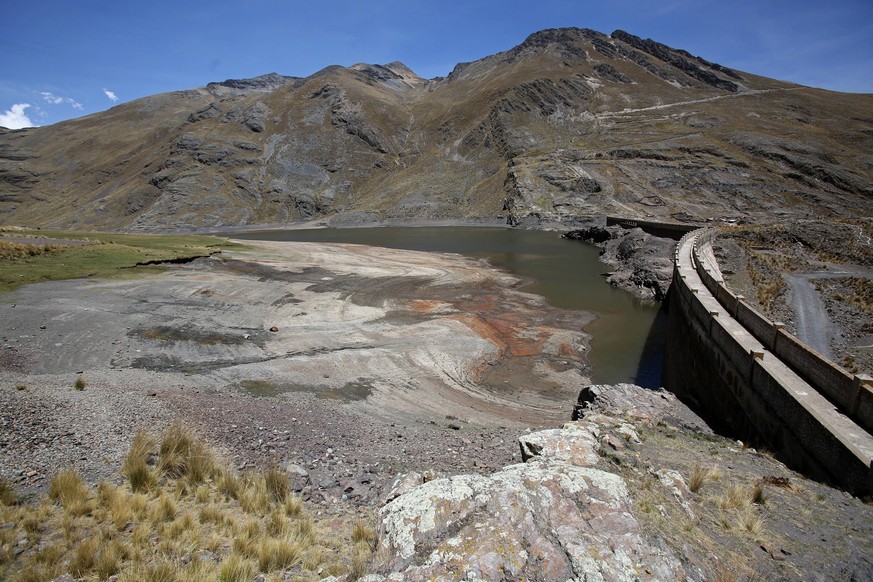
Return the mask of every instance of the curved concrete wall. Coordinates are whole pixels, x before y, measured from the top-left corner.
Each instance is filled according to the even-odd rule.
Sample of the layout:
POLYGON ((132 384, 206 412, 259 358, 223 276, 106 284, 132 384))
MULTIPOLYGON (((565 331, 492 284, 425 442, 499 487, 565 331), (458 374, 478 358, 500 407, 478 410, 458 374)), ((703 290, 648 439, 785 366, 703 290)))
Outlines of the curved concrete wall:
MULTIPOLYGON (((670 315, 664 371, 664 385, 670 390, 697 403, 708 415, 710 422, 738 437, 755 442, 771 450, 796 470, 840 484, 856 494, 873 493, 873 437, 853 420, 841 412, 805 378, 819 375, 824 383, 831 382, 811 350, 800 351, 794 338, 756 312, 738 296, 732 294, 705 264, 706 259, 699 250, 710 242, 711 232, 687 234, 677 245, 673 282, 670 292, 670 315), (773 349, 778 349, 800 369, 808 371, 802 375, 783 362, 773 349)), ((860 418, 869 418, 867 410, 873 409, 860 395, 866 387, 861 383, 853 381, 859 390, 852 399, 840 382, 829 390, 851 404, 843 409, 860 418)))

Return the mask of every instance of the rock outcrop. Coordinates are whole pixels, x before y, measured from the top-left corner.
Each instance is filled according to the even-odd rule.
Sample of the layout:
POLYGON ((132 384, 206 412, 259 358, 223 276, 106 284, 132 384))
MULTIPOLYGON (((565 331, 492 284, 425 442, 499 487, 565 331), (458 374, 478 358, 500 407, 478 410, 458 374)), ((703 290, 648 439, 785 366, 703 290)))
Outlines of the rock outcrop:
POLYGON ((592 225, 571 231, 565 234, 565 238, 590 242, 601 247, 601 260, 616 268, 607 275, 607 281, 612 285, 630 292, 643 299, 663 300, 671 283, 673 266, 672 257, 676 242, 671 239, 658 237, 648 234, 637 228, 628 230, 617 226, 605 227, 597 225, 592 225))
MULTIPOLYGON (((686 578, 683 565, 665 545, 645 534, 633 513, 633 505, 625 482, 620 475, 596 468, 602 444, 617 439, 640 442, 632 426, 617 418, 590 409, 586 418, 566 424, 563 428, 532 433, 519 438, 525 463, 509 466, 491 475, 462 475, 434 480, 401 493, 382 508, 380 538, 372 575, 363 579, 372 582, 391 580, 487 580, 524 579, 548 581, 581 580, 661 580, 686 578)), ((628 385, 619 385, 613 400, 616 405, 640 400, 644 416, 651 421, 668 415, 677 407, 674 397, 628 385)), ((664 473, 663 482, 680 495, 684 482, 678 474, 664 473)), ((593 387, 598 395, 613 390, 609 387, 593 387)))

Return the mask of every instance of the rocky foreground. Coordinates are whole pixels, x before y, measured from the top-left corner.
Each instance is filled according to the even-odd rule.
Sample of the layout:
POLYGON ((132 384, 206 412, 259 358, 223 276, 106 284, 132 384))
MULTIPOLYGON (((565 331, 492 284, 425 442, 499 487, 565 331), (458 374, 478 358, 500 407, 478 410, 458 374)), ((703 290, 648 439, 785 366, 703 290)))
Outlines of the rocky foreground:
POLYGON ((280 466, 317 516, 359 515, 378 522, 379 536, 368 580, 481 579, 581 580, 586 579, 816 579, 865 580, 873 576, 873 508, 835 489, 803 478, 766 454, 713 434, 703 422, 669 393, 627 385, 586 387, 586 336, 579 331, 587 316, 555 310, 516 289, 518 281, 469 258, 342 245, 259 243, 251 247, 134 278, 56 282, 28 286, 3 297, 0 475, 31 500, 46 490, 47 480, 61 468, 74 467, 90 482, 124 482, 117 471, 137 429, 159 430, 178 418, 207 439, 235 469, 280 466))
POLYGON ((380 511, 381 527, 373 574, 364 580, 580 580, 866 580, 873 576, 873 508, 841 492, 800 477, 766 454, 715 435, 671 394, 628 385, 592 386, 581 392, 577 421, 519 437, 524 463, 507 466, 489 475, 458 475, 425 482, 421 475, 411 474, 398 481, 389 501, 380 511))

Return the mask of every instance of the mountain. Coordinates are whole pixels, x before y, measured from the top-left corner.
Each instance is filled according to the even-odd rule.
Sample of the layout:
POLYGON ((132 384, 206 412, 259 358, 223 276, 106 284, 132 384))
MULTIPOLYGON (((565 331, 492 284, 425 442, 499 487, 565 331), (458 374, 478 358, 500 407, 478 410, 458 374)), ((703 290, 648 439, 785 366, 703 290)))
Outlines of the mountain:
POLYGON ((639 218, 695 221, 716 218, 761 222, 810 216, 840 218, 870 216, 873 187, 873 95, 843 94, 804 87, 730 69, 673 48, 620 31, 607 35, 586 28, 539 31, 511 50, 458 66, 445 78, 422 79, 401 63, 329 67, 305 78, 268 75, 142 98, 97 114, 41 128, 0 131, 0 223, 58 227, 136 230, 291 222, 318 218, 341 224, 387 219, 501 218, 510 223, 569 222, 580 216, 611 214, 639 218))

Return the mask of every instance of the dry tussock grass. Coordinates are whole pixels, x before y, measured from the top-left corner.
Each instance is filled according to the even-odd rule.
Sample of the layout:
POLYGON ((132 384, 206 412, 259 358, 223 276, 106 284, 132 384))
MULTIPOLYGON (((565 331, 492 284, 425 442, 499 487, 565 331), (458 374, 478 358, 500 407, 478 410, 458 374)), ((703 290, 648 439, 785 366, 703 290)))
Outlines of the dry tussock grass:
POLYGON ((314 521, 300 498, 291 491, 287 476, 277 468, 239 476, 217 463, 215 454, 189 429, 177 423, 158 439, 141 431, 134 438, 122 470, 128 480, 122 485, 103 483, 91 488, 73 469, 59 472, 52 480, 49 494, 39 505, 18 505, 9 485, 0 481, 0 523, 12 523, 14 527, 0 529, 0 579, 44 582, 67 572, 79 579, 104 579, 117 575, 119 582, 142 581, 251 581, 258 572, 280 578, 292 570, 296 580, 317 580, 329 575, 351 575, 351 579, 365 574, 376 544, 376 535, 365 521, 347 522, 339 532, 336 523, 314 521), (26 551, 17 556, 11 551, 19 539, 27 539, 26 551))
POLYGON ((65 248, 61 245, 51 244, 26 244, 0 240, 0 260, 16 260, 22 258, 31 257, 53 252, 65 248))
POLYGON ((691 492, 696 493, 700 490, 707 481, 711 480, 715 481, 721 479, 721 471, 716 467, 703 467, 697 464, 693 469, 692 474, 688 481, 688 487, 691 492))

